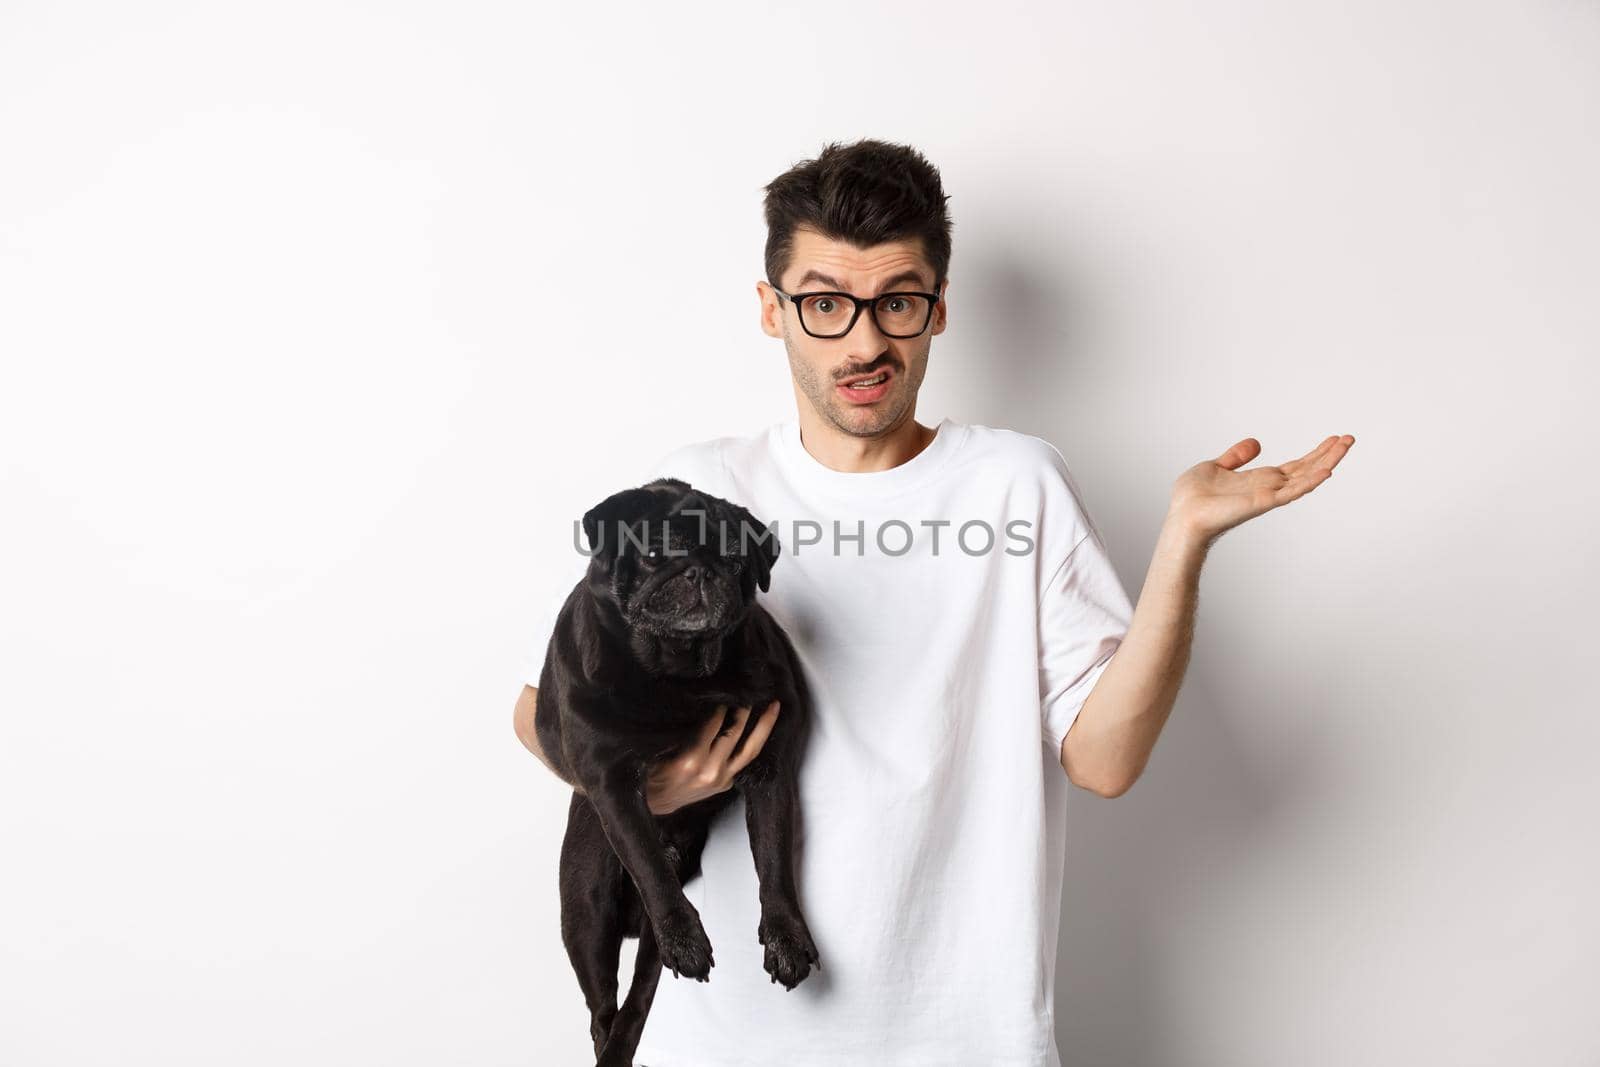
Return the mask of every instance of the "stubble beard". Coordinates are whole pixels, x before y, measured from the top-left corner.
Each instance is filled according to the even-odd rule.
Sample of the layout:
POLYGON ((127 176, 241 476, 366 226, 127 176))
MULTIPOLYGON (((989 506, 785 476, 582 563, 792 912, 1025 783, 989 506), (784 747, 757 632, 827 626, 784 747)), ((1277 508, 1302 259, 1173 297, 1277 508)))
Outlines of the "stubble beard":
POLYGON ((835 384, 831 376, 819 375, 805 359, 796 352, 787 322, 783 325, 783 338, 793 376, 817 413, 844 434, 859 437, 877 437, 899 424, 913 404, 919 382, 911 380, 913 367, 896 363, 894 369, 895 377, 906 381, 896 381, 886 404, 881 403, 868 408, 857 409, 840 400, 835 394, 835 384))

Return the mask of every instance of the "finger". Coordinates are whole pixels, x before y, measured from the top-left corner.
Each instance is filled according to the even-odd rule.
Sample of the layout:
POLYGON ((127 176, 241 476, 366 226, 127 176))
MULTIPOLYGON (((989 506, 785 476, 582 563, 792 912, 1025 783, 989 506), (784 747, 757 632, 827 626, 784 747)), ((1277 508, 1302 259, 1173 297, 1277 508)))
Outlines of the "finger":
POLYGON ((1301 469, 1295 472, 1289 483, 1279 490, 1294 490, 1294 495, 1290 499, 1310 491, 1332 476, 1333 468, 1342 457, 1346 449, 1342 444, 1336 444, 1313 465, 1301 469))
POLYGON ((1335 435, 1326 438, 1315 447, 1303 456, 1282 464, 1281 468, 1286 474, 1293 475, 1303 469, 1315 466, 1317 462, 1339 438, 1335 435))
POLYGON ((719 764, 726 761, 743 733, 751 709, 747 707, 740 707, 736 711, 728 727, 715 739, 710 747, 710 752, 714 761, 719 764))
POLYGON ((749 763, 758 755, 775 726, 780 709, 778 700, 774 700, 765 708, 729 765, 730 771, 736 773, 749 763))
POLYGON ((1283 469, 1291 475, 1326 467, 1331 468, 1348 448, 1340 435, 1332 435, 1305 456, 1283 465, 1283 469))
POLYGON ((1273 497, 1274 506, 1281 506, 1306 494, 1331 477, 1331 470, 1324 468, 1317 468, 1302 474, 1274 492, 1273 497))
POLYGON ((1318 467, 1331 472, 1349 451, 1354 442, 1354 438, 1348 434, 1336 437, 1333 444, 1319 462, 1318 467))
POLYGON ((696 748, 702 751, 710 747, 725 725, 727 709, 726 705, 719 704, 714 712, 708 716, 699 733, 696 748))
POLYGON ((1226 469, 1233 470, 1259 455, 1261 448, 1259 441, 1251 437, 1242 440, 1233 445, 1214 461, 1218 465, 1226 469))

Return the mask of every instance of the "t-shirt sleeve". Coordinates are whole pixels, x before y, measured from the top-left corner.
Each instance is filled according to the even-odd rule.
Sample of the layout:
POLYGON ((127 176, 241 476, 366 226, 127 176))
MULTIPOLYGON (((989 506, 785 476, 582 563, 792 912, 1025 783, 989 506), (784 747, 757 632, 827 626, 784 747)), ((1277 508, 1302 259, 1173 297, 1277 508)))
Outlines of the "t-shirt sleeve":
POLYGON ((1097 533, 1088 531, 1048 581, 1039 607, 1040 684, 1043 737, 1058 750, 1091 691, 1117 650, 1131 623, 1133 606, 1097 533))
MULTIPOLYGON (((555 593, 541 605, 534 620, 521 669, 525 685, 537 687, 557 618, 572 590, 587 574, 589 557, 579 551, 568 535, 568 549, 560 554, 562 575, 557 582, 555 593)), ((674 449, 661 456, 630 485, 642 485, 661 477, 672 476, 689 481, 698 488, 709 476, 695 460, 700 451, 691 445, 674 449)), ((577 533, 578 543, 582 543, 582 534, 577 533)), ((606 494, 594 498, 596 504, 606 494)), ((575 521, 582 516, 573 516, 568 521, 575 521)))
POLYGON ((1052 447, 1047 451, 1044 532, 1052 551, 1047 576, 1042 582, 1038 614, 1039 676, 1042 738, 1058 750, 1091 691, 1121 643, 1131 623, 1134 608, 1116 572, 1098 528, 1084 506, 1077 484, 1060 453, 1052 447), (1068 544, 1064 556, 1058 555, 1062 543, 1068 544))

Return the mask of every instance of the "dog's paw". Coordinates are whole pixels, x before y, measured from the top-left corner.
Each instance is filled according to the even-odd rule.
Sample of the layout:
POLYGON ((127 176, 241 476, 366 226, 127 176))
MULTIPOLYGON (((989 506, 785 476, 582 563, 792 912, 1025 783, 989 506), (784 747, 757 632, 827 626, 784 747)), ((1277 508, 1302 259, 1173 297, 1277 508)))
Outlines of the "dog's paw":
POLYGON ((714 964, 711 944, 698 915, 692 909, 672 916, 655 927, 655 936, 663 967, 671 970, 678 977, 687 977, 709 982, 709 971, 714 964))
POLYGON ((774 983, 782 983, 787 990, 792 990, 809 975, 812 963, 821 968, 818 952, 804 921, 799 915, 769 917, 764 915, 758 927, 758 939, 764 947, 764 966, 774 983))

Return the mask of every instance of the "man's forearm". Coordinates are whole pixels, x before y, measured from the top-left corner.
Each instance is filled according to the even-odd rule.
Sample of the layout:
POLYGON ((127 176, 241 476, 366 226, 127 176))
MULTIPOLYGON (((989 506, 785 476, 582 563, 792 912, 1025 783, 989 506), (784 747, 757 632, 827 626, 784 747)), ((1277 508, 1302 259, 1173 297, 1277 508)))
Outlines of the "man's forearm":
POLYGON ((1161 531, 1127 634, 1086 700, 1062 745, 1061 762, 1071 781, 1106 797, 1126 792, 1143 771, 1176 699, 1189 660, 1197 605, 1199 575, 1209 544, 1182 523, 1169 516, 1161 531))
POLYGON ((514 711, 514 729, 517 736, 524 746, 538 758, 544 765, 581 795, 584 795, 581 787, 565 778, 553 765, 539 743, 536 727, 537 703, 537 688, 525 685, 516 703, 514 711))

